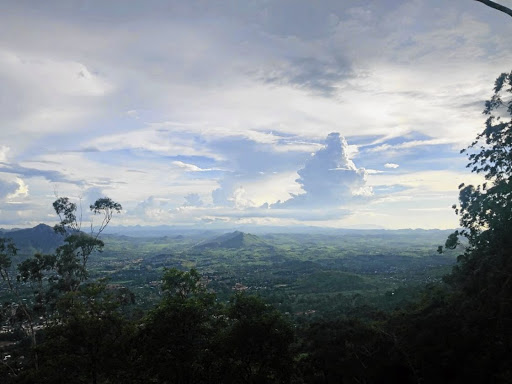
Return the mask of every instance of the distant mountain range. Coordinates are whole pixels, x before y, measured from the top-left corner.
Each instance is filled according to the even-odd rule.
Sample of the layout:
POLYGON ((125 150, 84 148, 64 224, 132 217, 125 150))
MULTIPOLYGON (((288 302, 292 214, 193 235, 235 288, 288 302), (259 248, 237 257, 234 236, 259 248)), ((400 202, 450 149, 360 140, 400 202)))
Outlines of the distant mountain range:
POLYGON ((37 252, 46 253, 52 253, 56 248, 64 243, 64 237, 53 230, 53 228, 45 224, 40 224, 32 228, 7 230, 0 229, 0 237, 8 238, 12 239, 18 249, 19 249, 20 253, 33 253, 37 252))
POLYGON ((397 229, 386 229, 372 225, 356 226, 341 228, 322 227, 310 226, 267 226, 245 225, 239 225, 235 227, 229 227, 219 228, 215 227, 159 225, 157 226, 145 226, 138 225, 134 226, 110 226, 105 229, 104 234, 117 235, 121 235, 133 237, 158 237, 182 235, 186 237, 200 237, 204 238, 209 237, 219 236, 229 231, 239 231, 259 235, 284 233, 291 234, 309 234, 341 235, 349 233, 392 233, 405 232, 409 233, 426 232, 453 232, 455 228, 450 230, 430 229, 413 229, 409 228, 397 229))
MULTIPOLYGON (((445 237, 454 230, 434 230, 412 229, 393 230, 371 229, 343 229, 307 227, 300 228, 292 227, 287 228, 277 227, 261 227, 257 235, 239 230, 228 233, 223 233, 219 230, 211 231, 200 229, 167 226, 155 227, 144 227, 117 227, 114 233, 108 234, 104 237, 139 238, 150 238, 165 237, 171 242, 184 239, 197 250, 214 249, 239 249, 259 247, 264 248, 271 248, 275 245, 273 239, 274 235, 286 235, 299 243, 304 239, 312 240, 319 236, 318 241, 325 241, 340 238, 345 236, 358 237, 387 237, 407 236, 436 239, 445 237)), ((19 253, 27 255, 37 252, 46 253, 51 253, 59 246, 63 244, 64 237, 55 233, 52 227, 45 224, 40 224, 33 228, 19 229, 0 229, 0 237, 11 238, 19 249, 19 253)))
POLYGON ((204 241, 193 247, 196 249, 236 249, 256 247, 272 247, 269 244, 255 235, 242 232, 238 231, 234 231, 236 232, 229 233, 213 238, 213 239, 204 241))

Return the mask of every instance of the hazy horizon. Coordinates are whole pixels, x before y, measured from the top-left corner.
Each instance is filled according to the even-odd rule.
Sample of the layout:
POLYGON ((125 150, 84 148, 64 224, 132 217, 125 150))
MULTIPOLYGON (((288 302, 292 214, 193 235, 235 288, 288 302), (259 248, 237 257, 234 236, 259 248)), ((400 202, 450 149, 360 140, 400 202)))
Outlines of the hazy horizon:
MULTIPOLYGON (((102 233, 106 235, 120 235, 150 237, 154 236, 173 235, 200 232, 223 233, 239 232, 261 234, 293 233, 297 234, 302 233, 325 234, 345 232, 355 232, 362 231, 375 232, 384 231, 389 232, 412 231, 455 231, 457 227, 444 229, 436 228, 415 228, 407 227, 390 229, 378 226, 366 225, 347 227, 325 227, 305 225, 288 225, 276 226, 247 224, 235 226, 224 225, 219 226, 197 225, 193 224, 185 225, 160 224, 156 225, 140 225, 136 224, 127 226, 121 225, 110 225, 102 233)), ((40 225, 46 225, 51 227, 53 223, 40 223, 34 226, 23 227, 13 226, 8 226, 0 227, 0 231, 14 231, 34 228, 40 225)), ((81 228, 86 233, 90 228, 86 224, 81 228)))

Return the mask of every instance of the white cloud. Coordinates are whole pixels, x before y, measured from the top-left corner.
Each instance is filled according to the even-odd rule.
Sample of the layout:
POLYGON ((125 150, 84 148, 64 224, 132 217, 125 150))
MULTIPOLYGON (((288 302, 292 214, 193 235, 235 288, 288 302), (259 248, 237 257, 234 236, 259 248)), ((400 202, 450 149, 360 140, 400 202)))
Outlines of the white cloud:
POLYGON ((456 197, 458 192, 458 185, 463 182, 467 184, 482 184, 485 180, 482 175, 470 174, 466 174, 453 171, 443 170, 438 171, 420 171, 398 174, 390 172, 381 174, 371 175, 368 179, 368 184, 374 188, 381 186, 402 186, 414 189, 412 190, 401 192, 414 197, 419 193, 443 192, 448 193, 456 197))
POLYGON ((220 157, 203 145, 198 147, 198 143, 192 138, 164 130, 150 127, 137 130, 132 130, 116 134, 107 134, 86 142, 82 147, 86 149, 92 148, 99 151, 110 151, 130 149, 154 152, 161 155, 172 156, 180 155, 191 156, 208 156, 214 158, 220 157))
MULTIPOLYGON (((221 220, 281 220, 289 222, 308 216, 299 208, 267 209, 268 219, 255 207, 288 199, 290 205, 315 203, 333 207, 372 193, 373 186, 401 185, 408 190, 385 195, 396 211, 406 212, 407 197, 424 195, 423 202, 453 187, 451 180, 463 174, 454 163, 434 158, 439 145, 445 154, 469 144, 483 124, 481 101, 490 94, 494 78, 512 58, 508 43, 512 25, 473 2, 434 0, 311 3, 305 0, 294 3, 292 19, 288 2, 237 2, 234 7, 216 3, 198 14, 196 1, 166 3, 150 0, 148 4, 129 3, 121 14, 101 1, 91 0, 88 7, 61 7, 58 1, 49 1, 35 12, 22 2, 12 2, 0 16, 0 28, 4 37, 0 51, 0 163, 0 169, 10 174, 1 180, 0 195, 18 194, 13 202, 28 204, 10 219, 44 218, 52 196, 52 182, 58 182, 64 195, 102 192, 118 200, 133 212, 138 203, 153 196, 144 209, 146 221, 199 220, 202 213, 221 220), (321 139, 334 130, 342 131, 353 145, 342 144, 342 156, 322 147, 321 139), (425 170, 434 159, 438 167, 455 170, 447 174, 427 174, 425 170), (406 157, 427 146, 433 150, 410 163, 406 157), (398 166, 393 160, 415 171, 404 175, 392 175, 398 166), (217 212, 210 206, 213 196, 219 205, 217 212), (245 210, 253 210, 252 217, 242 217, 245 210), (309 152, 318 154, 308 161, 309 152)), ((376 198, 370 203, 376 217, 390 222, 390 214, 376 198)), ((137 220, 129 213, 126 220, 137 220)))
POLYGON ((15 182, 11 182, 3 180, 0 180, 0 198, 8 197, 13 196, 19 187, 19 186, 20 185, 15 182))
POLYGON ((299 177, 296 181, 300 184, 303 194, 295 195, 290 199, 273 205, 274 208, 314 206, 337 206, 348 203, 355 196, 367 196, 372 194, 371 188, 366 185, 367 171, 363 168, 357 168, 349 156, 347 141, 338 133, 331 133, 326 137, 325 147, 317 151, 306 163, 304 167, 297 172, 299 177))
POLYGON ((334 208, 327 211, 324 209, 292 209, 288 208, 284 209, 270 209, 267 207, 261 207, 247 206, 243 209, 240 207, 219 207, 205 206, 201 207, 191 206, 185 206, 170 210, 169 213, 175 222, 184 223, 196 222, 201 223, 211 223, 220 222, 226 225, 233 225, 245 223, 258 224, 287 225, 294 225, 308 223, 329 223, 328 225, 334 225, 340 220, 349 216, 351 212, 347 210, 339 208, 334 208))
POLYGON ((238 209, 242 209, 251 207, 255 207, 256 204, 254 202, 247 198, 247 194, 246 191, 243 186, 240 186, 236 188, 231 197, 228 198, 228 201, 232 202, 235 208, 238 209))
POLYGON ((320 149, 321 145, 317 143, 311 143, 299 141, 293 141, 284 141, 283 143, 275 144, 273 145, 273 149, 277 152, 291 152, 291 151, 311 153, 315 152, 320 149))
POLYGON ((243 185, 246 192, 247 198, 253 201, 256 206, 260 206, 266 203, 270 204, 288 199, 291 194, 297 194, 301 192, 300 186, 296 181, 298 175, 296 171, 291 171, 287 172, 279 172, 268 175, 264 175, 256 180, 246 180, 243 185))
POLYGON ((200 172, 205 170, 203 169, 202 169, 193 164, 189 164, 179 161, 173 161, 172 164, 180 168, 190 172, 200 172))
POLYGON ((7 156, 9 155, 7 155, 10 149, 9 147, 5 145, 1 145, 0 148, 0 162, 6 162, 8 157, 7 156))
POLYGON ((145 200, 137 204, 134 209, 128 210, 128 214, 138 217, 143 221, 147 220, 161 223, 170 218, 168 211, 165 206, 167 202, 154 197, 155 196, 150 196, 145 200))
POLYGON ((213 168, 206 168, 204 169, 197 166, 193 164, 185 163, 181 161, 173 161, 172 164, 179 168, 180 168, 188 172, 203 172, 214 171, 218 171, 221 169, 213 168))
POLYGON ((16 181, 18 185, 18 187, 13 193, 8 195, 6 199, 13 199, 19 197, 27 197, 29 193, 29 188, 21 178, 16 178, 16 181))
MULTIPOLYGON (((33 136, 28 139, 46 134, 50 132, 60 132, 67 131, 72 123, 75 127, 85 119, 97 113, 98 101, 112 91, 112 85, 99 76, 94 74, 82 63, 71 60, 63 60, 42 55, 4 50, 0 50, 0 78, 4 85, 0 91, 3 102, 0 108, 1 115, 0 122, 5 128, 1 131, 17 135, 30 132, 33 136)), ((6 139, 5 135, 0 134, 0 138, 6 139)))
POLYGON ((198 207, 203 205, 203 202, 200 195, 197 193, 190 193, 185 196, 186 204, 185 202, 184 206, 193 206, 198 207))
POLYGON ((233 206, 237 201, 239 207, 245 206, 260 206, 266 203, 270 204, 281 200, 285 200, 289 198, 291 194, 299 193, 301 191, 300 186, 296 182, 297 175, 296 171, 290 171, 288 172, 273 172, 268 174, 264 172, 259 172, 255 175, 251 173, 246 175, 235 174, 231 173, 225 175, 223 179, 219 182, 219 187, 212 191, 212 196, 214 204, 218 206, 233 206))
MULTIPOLYGON (((368 152, 381 152, 385 151, 405 149, 409 149, 422 146, 433 146, 449 144, 453 144, 458 143, 451 139, 431 139, 429 140, 416 140, 406 141, 402 143, 393 145, 388 144, 384 144, 373 148, 368 149, 368 152)), ((397 168, 395 167, 388 167, 391 168, 397 168)))

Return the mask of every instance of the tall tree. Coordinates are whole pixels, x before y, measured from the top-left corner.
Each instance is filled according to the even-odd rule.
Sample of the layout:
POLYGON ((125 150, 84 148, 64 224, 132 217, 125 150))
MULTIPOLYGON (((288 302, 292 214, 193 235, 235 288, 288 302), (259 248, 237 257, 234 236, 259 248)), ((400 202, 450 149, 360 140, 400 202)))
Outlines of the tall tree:
POLYGON ((498 382, 505 377, 510 377, 510 363, 512 356, 512 182, 512 72, 501 74, 496 80, 492 97, 485 104, 484 113, 487 117, 484 129, 467 149, 462 151, 468 155, 469 162, 467 166, 474 172, 483 175, 486 181, 477 186, 460 184, 459 189, 459 204, 454 206, 462 228, 449 237, 444 246, 454 249, 464 238, 464 253, 458 257, 458 263, 446 280, 454 289, 455 300, 450 301, 453 308, 449 312, 460 314, 459 328, 469 335, 478 335, 472 350, 478 350, 478 356, 466 357, 464 365, 468 367, 478 367, 478 371, 488 375, 488 381, 498 382))
POLYGON ((95 215, 101 216, 101 224, 95 228, 91 220, 89 233, 82 232, 82 208, 65 197, 60 197, 53 204, 55 211, 59 217, 61 222, 54 227, 56 232, 66 235, 65 244, 57 249, 57 261, 56 265, 60 279, 59 281, 60 289, 68 291, 76 291, 82 282, 88 278, 87 263, 90 255, 94 252, 102 249, 104 244, 99 238, 100 235, 111 221, 114 213, 121 213, 122 207, 120 204, 107 197, 101 198, 95 201, 90 207, 91 212, 95 215))
MULTIPOLYGON (((512 247, 512 106, 512 73, 502 73, 496 80, 492 97, 485 104, 485 108, 483 112, 487 117, 485 124, 485 128, 468 148, 460 152, 467 153, 469 161, 467 166, 475 173, 482 174, 487 182, 477 186, 460 184, 459 189, 459 205, 454 207, 456 212, 459 216, 462 230, 456 232, 448 238, 446 244, 447 248, 455 248, 459 241, 459 236, 467 237, 468 247, 461 261, 463 266, 476 262, 476 255, 485 252, 495 255, 511 252, 512 247)), ((486 268, 492 267, 493 263, 486 263, 486 268)), ((494 265, 499 270, 504 265, 494 265)), ((509 258, 505 257, 502 261, 509 262, 509 258)))
MULTIPOLYGON (((93 214, 102 216, 101 224, 96 229, 91 221, 90 234, 81 231, 82 215, 77 206, 65 197, 56 200, 52 205, 60 219, 60 223, 54 227, 56 232, 66 235, 65 244, 59 247, 54 255, 44 255, 38 254, 19 263, 14 263, 17 250, 14 244, 6 239, 0 238, 0 275, 11 293, 17 299, 14 305, 17 323, 30 337, 34 353, 34 367, 38 369, 37 341, 36 332, 40 325, 49 326, 55 311, 58 298, 67 293, 77 292, 84 281, 88 278, 87 264, 90 254, 103 248, 104 244, 98 237, 110 222, 114 213, 119 213, 122 208, 120 204, 113 201, 109 198, 100 198, 89 207, 93 214), (29 285, 33 294, 33 298, 22 297, 21 287, 29 285)), ((62 317, 54 319, 56 323, 62 323, 62 317)))

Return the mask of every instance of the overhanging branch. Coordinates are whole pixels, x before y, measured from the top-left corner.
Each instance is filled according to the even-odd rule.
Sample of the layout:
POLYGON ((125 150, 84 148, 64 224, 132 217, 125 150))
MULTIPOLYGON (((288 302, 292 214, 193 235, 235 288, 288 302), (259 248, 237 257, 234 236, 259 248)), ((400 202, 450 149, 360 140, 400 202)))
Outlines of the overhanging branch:
POLYGON ((493 1, 487 0, 474 0, 495 9, 507 14, 512 17, 512 9, 509 8, 499 4, 493 1))

